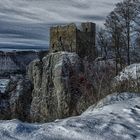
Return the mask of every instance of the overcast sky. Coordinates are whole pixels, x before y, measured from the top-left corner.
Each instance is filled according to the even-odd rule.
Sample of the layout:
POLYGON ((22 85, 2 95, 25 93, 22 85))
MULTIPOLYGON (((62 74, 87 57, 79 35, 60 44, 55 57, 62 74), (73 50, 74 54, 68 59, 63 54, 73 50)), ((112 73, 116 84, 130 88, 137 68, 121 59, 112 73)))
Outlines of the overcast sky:
POLYGON ((0 48, 14 48, 12 49, 19 48, 44 48, 48 47, 49 43, 49 27, 54 24, 66 23, 77 22, 83 22, 90 21, 94 22, 99 25, 103 25, 104 20, 108 13, 112 10, 113 10, 115 4, 122 0, 0 0, 0 48))

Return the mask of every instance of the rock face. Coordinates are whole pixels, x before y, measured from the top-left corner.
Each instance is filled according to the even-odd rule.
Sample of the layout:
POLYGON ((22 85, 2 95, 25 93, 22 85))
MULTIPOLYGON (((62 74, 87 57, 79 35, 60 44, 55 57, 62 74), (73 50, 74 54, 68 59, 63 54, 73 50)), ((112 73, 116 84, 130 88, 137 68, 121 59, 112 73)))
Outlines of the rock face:
POLYGON ((56 52, 58 53, 51 53, 44 57, 42 61, 37 60, 32 62, 29 66, 28 73, 30 80, 33 84, 32 99, 30 113, 31 121, 34 122, 38 121, 39 122, 51 121, 59 118, 63 118, 74 115, 77 115, 83 112, 87 107, 95 102, 95 97, 92 85, 88 80, 88 76, 86 75, 85 66, 83 62, 80 58, 76 53, 60 52, 56 52))
POLYGON ((108 86, 109 76, 107 80, 104 81, 104 73, 107 71, 106 66, 111 65, 112 62, 93 62, 95 63, 90 62, 85 59, 79 57, 76 53, 60 52, 50 53, 41 59, 44 54, 40 53, 40 61, 39 59, 32 61, 28 67, 28 79, 23 76, 11 76, 10 80, 4 78, 4 82, 0 80, 0 119, 11 119, 15 118, 19 119, 23 121, 36 122, 48 122, 57 119, 65 118, 71 116, 78 115, 85 111, 89 106, 97 102, 102 97, 101 93, 108 93, 110 90, 104 88, 108 86), (100 86, 102 83, 102 87, 100 86))
POLYGON ((8 96, 0 94, 0 118, 1 120, 6 119, 4 120, 10 119, 10 106, 8 100, 8 96))
POLYGON ((31 96, 32 88, 31 84, 29 80, 27 80, 21 76, 14 76, 16 77, 11 77, 7 86, 7 88, 5 92, 0 94, 0 119, 13 119, 17 118, 23 121, 27 121, 29 120, 29 116, 31 100, 32 99, 31 96))

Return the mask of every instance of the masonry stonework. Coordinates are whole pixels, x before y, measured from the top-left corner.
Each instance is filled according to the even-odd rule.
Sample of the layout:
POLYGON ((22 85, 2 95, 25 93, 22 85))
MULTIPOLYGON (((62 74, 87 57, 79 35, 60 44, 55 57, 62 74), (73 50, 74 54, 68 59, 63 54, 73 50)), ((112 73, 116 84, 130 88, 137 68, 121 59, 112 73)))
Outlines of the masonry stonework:
POLYGON ((74 24, 64 25, 66 26, 61 26, 51 27, 50 32, 50 51, 53 52, 62 51, 75 52, 81 57, 85 57, 85 56, 93 58, 97 57, 96 56, 95 39, 96 31, 96 27, 95 23, 87 22, 88 23, 83 23, 78 27, 74 24))

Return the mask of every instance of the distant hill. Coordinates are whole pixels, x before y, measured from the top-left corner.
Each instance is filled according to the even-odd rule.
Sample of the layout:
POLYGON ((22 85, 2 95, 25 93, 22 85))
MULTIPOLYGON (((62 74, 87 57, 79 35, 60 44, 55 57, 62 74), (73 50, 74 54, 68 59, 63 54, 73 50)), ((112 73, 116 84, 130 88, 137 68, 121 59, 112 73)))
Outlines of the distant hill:
POLYGON ((13 74, 17 73, 19 74, 24 73, 26 72, 26 68, 29 63, 35 59, 39 58, 38 57, 39 52, 35 51, 16 51, 10 52, 0 51, 0 76, 8 76, 9 74, 13 74))

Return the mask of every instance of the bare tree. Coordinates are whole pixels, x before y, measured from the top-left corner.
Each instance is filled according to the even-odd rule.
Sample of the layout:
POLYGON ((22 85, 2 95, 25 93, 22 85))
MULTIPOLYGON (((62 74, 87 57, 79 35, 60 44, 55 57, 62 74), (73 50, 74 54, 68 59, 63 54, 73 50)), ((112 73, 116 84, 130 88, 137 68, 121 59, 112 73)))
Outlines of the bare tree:
POLYGON ((102 57, 106 57, 104 58, 106 59, 108 55, 108 49, 110 42, 109 44, 109 40, 108 36, 109 36, 106 31, 106 30, 101 28, 98 33, 97 36, 97 42, 99 46, 100 50, 100 53, 102 57))
POLYGON ((130 65, 130 50, 131 38, 131 34, 134 24, 135 20, 139 13, 138 10, 139 12, 139 8, 138 6, 139 0, 124 0, 124 1, 117 4, 115 9, 114 11, 119 18, 120 22, 120 25, 121 23, 123 30, 124 28, 124 33, 126 37, 127 53, 127 64, 130 65))
POLYGON ((121 61, 122 60, 121 55, 121 51, 123 44, 123 40, 121 39, 125 38, 123 36, 123 29, 119 19, 115 12, 114 11, 110 13, 106 20, 105 25, 105 26, 107 30, 111 35, 111 48, 112 48, 115 55, 116 65, 116 75, 117 75, 119 70, 118 68, 118 64, 122 64, 121 61))

